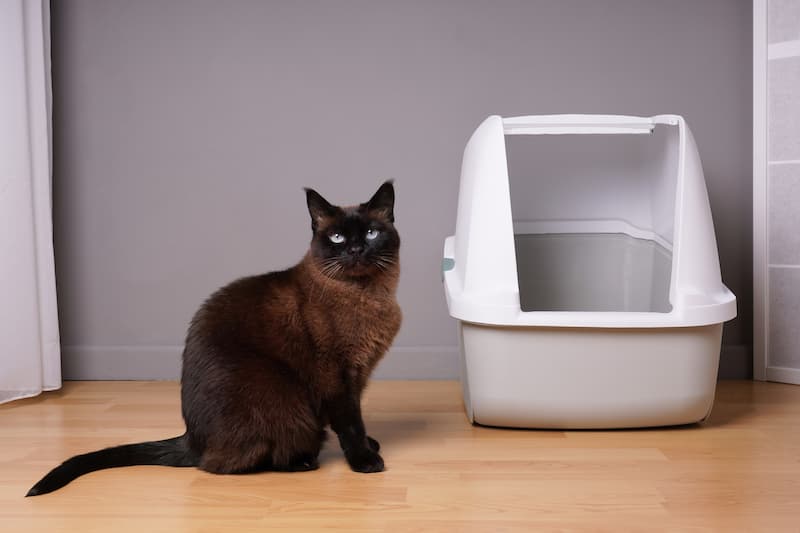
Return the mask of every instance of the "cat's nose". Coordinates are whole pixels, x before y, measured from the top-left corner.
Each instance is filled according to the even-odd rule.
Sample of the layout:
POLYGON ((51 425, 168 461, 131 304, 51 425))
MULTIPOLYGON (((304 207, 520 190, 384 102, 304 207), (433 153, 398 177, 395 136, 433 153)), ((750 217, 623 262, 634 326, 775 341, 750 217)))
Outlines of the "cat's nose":
POLYGON ((352 255, 356 255, 360 254, 363 250, 363 246, 361 245, 353 245, 348 248, 348 253, 352 255))

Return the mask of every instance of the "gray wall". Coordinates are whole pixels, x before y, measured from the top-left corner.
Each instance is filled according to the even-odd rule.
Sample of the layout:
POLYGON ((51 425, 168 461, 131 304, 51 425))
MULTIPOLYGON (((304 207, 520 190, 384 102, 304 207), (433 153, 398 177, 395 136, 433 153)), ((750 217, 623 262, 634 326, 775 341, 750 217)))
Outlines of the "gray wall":
POLYGON ((211 290, 235 277, 290 265, 301 257, 311 236, 301 186, 313 186, 333 202, 350 203, 366 200, 384 177, 396 178, 398 226, 404 240, 400 299, 406 318, 395 347, 378 371, 382 377, 456 377, 456 325, 447 315, 439 273, 442 242, 454 230, 460 160, 465 142, 478 123, 488 115, 564 113, 684 114, 693 130, 703 158, 717 231, 724 279, 739 298, 740 317, 726 326, 723 374, 743 376, 750 372, 751 320, 751 2, 730 0, 350 1, 265 2, 60 0, 53 5, 55 112, 55 200, 57 264, 66 378, 164 378, 177 376, 180 348, 189 316, 211 290))

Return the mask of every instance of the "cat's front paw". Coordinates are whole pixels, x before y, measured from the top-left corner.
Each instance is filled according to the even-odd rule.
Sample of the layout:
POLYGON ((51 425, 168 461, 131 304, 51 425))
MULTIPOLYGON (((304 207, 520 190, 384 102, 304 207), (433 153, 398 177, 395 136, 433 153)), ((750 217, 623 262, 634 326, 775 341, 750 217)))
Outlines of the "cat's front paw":
POLYGON ((373 452, 379 452, 380 448, 380 443, 376 440, 373 438, 367 435, 366 439, 369 447, 373 452))
POLYGON ((348 462, 352 470, 356 472, 367 473, 371 473, 384 471, 385 467, 384 462, 380 455, 376 452, 368 448, 363 448, 365 449, 347 455, 348 462))

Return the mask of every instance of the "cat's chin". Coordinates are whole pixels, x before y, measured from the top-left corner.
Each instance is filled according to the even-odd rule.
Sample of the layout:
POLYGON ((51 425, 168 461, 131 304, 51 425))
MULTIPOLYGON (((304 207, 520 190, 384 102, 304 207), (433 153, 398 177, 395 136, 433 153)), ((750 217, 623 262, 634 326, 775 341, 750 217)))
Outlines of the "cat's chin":
POLYGON ((340 276, 344 278, 356 279, 360 279, 378 274, 380 270, 374 263, 364 262, 355 262, 344 267, 341 272, 340 276))

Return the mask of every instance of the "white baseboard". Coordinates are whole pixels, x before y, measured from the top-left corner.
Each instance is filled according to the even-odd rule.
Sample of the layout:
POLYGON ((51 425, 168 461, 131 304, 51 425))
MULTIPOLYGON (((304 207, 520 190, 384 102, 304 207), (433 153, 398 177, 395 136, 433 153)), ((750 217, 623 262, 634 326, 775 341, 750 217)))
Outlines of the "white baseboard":
POLYGON ((62 375, 65 380, 175 380, 180 377, 182 345, 168 345, 166 346, 62 346, 62 375))
POLYGON ((392 348, 375 370, 374 375, 375 379, 403 379, 426 380, 440 380, 459 379, 459 351, 458 346, 400 346, 392 348))
POLYGON ((793 368, 775 367, 770 366, 766 368, 766 379, 770 381, 800 385, 800 369, 793 368))
MULTIPOLYGON (((63 346, 62 351, 62 372, 64 380, 177 380, 180 375, 182 345, 164 346, 63 346)), ((392 348, 373 374, 376 379, 459 379, 458 346, 397 346, 392 348)), ((745 345, 723 345, 720 361, 719 379, 750 379, 752 370, 752 351, 745 345)))

